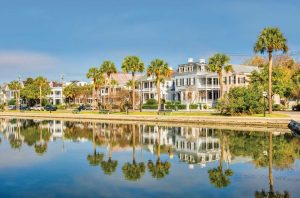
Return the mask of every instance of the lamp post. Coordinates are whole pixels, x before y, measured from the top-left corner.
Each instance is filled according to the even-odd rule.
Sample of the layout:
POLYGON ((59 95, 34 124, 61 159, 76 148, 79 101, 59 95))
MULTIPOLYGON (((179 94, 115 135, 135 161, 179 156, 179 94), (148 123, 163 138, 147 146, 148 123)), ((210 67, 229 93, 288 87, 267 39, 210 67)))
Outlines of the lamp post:
POLYGON ((266 104, 265 100, 267 96, 267 92, 265 91, 263 91, 264 103, 264 117, 266 117, 266 105, 265 102, 266 104))

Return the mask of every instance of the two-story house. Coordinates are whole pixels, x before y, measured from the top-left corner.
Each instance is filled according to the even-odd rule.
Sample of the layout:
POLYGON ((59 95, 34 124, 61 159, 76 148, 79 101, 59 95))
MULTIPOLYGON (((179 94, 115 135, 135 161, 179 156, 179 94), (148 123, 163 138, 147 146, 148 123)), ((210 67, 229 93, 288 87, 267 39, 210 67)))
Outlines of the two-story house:
MULTIPOLYGON (((194 62, 193 58, 189 58, 187 63, 179 65, 177 70, 174 74, 172 79, 173 89, 171 97, 173 101, 181 101, 182 104, 205 104, 210 107, 214 106, 220 97, 220 86, 219 77, 217 73, 208 71, 207 66, 205 59, 201 59, 197 62, 194 62)), ((249 76, 251 72, 259 69, 253 66, 237 65, 232 65, 233 69, 233 72, 229 72, 227 73, 223 71, 224 92, 228 92, 231 87, 238 86, 244 86, 248 84, 249 80, 249 76)))

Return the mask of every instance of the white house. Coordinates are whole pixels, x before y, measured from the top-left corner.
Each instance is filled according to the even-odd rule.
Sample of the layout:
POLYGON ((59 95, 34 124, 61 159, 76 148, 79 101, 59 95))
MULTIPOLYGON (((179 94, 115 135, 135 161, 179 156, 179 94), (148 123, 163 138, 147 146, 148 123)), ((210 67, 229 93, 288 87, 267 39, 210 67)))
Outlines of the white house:
MULTIPOLYGON (((201 59, 200 58, 198 62, 194 62, 193 58, 189 58, 187 63, 179 65, 177 70, 174 74, 172 79, 173 81, 172 95, 171 97, 173 101, 181 101, 182 104, 197 104, 201 103, 211 107, 215 105, 217 101, 220 97, 220 86, 218 74, 213 72, 209 72, 206 67, 205 59, 201 59)), ((236 86, 244 86, 248 84, 249 80, 249 76, 251 72, 259 68, 252 66, 236 65, 232 65, 234 71, 229 73, 223 72, 224 92, 228 92, 231 87, 236 86)))

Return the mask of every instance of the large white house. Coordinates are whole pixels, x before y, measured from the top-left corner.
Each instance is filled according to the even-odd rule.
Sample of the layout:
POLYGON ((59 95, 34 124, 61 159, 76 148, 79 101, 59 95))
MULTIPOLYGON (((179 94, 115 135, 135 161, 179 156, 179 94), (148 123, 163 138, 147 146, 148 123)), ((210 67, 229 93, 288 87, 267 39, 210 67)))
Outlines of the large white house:
MULTIPOLYGON (((181 101, 182 104, 205 104, 210 107, 215 105, 217 101, 220 97, 220 84, 218 74, 214 72, 209 72, 206 67, 205 59, 201 59, 197 62, 194 61, 193 58, 189 58, 187 63, 179 65, 177 70, 174 74, 172 78, 173 84, 172 90, 172 94, 171 99, 174 101, 181 101)), ((229 73, 223 73, 224 91, 228 92, 231 87, 236 86, 244 86, 248 84, 249 80, 249 76, 251 72, 259 68, 253 66, 237 65, 232 65, 234 71, 229 73)))

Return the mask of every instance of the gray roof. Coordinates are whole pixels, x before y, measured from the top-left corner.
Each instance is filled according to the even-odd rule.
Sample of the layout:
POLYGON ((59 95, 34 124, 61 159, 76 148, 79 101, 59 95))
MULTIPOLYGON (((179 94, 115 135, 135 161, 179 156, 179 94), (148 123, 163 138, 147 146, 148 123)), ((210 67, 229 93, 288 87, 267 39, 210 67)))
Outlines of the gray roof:
POLYGON ((251 73, 253 71, 257 71, 260 69, 256 66, 251 66, 243 65, 233 64, 232 66, 235 73, 251 73))

